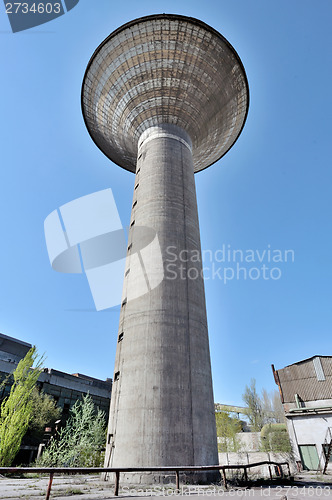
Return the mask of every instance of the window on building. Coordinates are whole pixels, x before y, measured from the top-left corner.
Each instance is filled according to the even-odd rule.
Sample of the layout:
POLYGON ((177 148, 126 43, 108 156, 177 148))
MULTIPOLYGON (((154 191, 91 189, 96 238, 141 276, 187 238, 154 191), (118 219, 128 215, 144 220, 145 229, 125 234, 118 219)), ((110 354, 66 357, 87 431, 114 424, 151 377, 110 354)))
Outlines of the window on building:
POLYGON ((62 416, 66 416, 69 415, 70 405, 70 403, 64 403, 63 408, 62 416))

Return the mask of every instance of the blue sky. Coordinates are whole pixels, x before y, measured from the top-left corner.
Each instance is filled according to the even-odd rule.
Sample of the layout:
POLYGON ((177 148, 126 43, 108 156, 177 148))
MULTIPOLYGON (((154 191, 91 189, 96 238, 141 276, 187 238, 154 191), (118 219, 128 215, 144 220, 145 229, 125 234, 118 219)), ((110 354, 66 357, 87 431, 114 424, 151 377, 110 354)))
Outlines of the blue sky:
MULTIPOLYGON (((100 378, 112 377, 119 315, 118 307, 96 313, 85 275, 58 274, 50 267, 44 239, 43 223, 48 214, 63 204, 80 197, 110 187, 113 192, 123 225, 129 224, 134 176, 111 163, 92 142, 84 126, 80 105, 81 83, 88 60, 99 43, 116 28, 134 18, 155 13, 176 13, 199 18, 221 32, 237 50, 245 67, 250 87, 250 109, 246 125, 237 143, 223 159, 196 176, 202 248, 213 253, 227 245, 232 249, 263 251, 269 249, 294 250, 294 262, 264 264, 281 269, 281 279, 231 280, 226 283, 220 278, 205 280, 215 401, 242 404, 241 395, 253 376, 259 389, 275 390, 270 364, 280 368, 315 354, 332 355, 331 319, 331 163, 330 140, 332 59, 331 48, 331 27, 332 5, 331 0, 217 0, 138 1, 81 0, 68 14, 39 27, 13 35, 3 7, 0 14, 1 76, 1 162, 0 329, 3 333, 34 344, 47 355, 46 366, 73 373, 79 372, 100 378)), ((260 268, 260 262, 249 265, 260 268)))

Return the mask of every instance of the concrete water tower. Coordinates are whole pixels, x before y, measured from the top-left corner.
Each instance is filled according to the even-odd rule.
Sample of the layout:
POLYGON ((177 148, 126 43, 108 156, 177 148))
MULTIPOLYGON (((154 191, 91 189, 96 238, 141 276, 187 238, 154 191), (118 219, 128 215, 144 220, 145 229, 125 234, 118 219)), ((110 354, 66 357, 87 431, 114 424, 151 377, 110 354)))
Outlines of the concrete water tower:
MULTIPOLYGON (((248 109, 248 86, 244 68, 235 50, 221 34, 199 20, 178 15, 161 14, 140 18, 120 27, 101 43, 88 64, 82 87, 82 105, 85 122, 92 139, 110 160, 136 175, 129 236, 129 241, 117 346, 105 466, 114 467, 135 467, 218 464, 218 457, 202 263, 198 256, 201 252, 194 174, 215 163, 233 146, 244 126, 248 109), (146 274, 137 272, 140 260, 136 259, 136 272, 130 257, 140 243, 138 227, 149 228, 157 235, 164 267, 164 277, 157 286, 151 287, 146 274), (129 295, 136 298, 126 301, 129 295)), ((161 256, 150 251, 148 261, 157 268, 161 256)), ((139 482, 142 478, 128 475, 127 481, 139 482)), ((155 482, 162 478, 155 474, 150 479, 155 482)))

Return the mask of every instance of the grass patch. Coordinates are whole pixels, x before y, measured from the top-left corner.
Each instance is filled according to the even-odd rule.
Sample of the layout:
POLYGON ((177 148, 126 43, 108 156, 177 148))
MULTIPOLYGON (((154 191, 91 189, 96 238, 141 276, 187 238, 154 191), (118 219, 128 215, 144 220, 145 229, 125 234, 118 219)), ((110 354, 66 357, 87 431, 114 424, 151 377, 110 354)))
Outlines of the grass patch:
POLYGON ((248 488, 262 486, 262 487, 277 486, 285 486, 294 485, 294 477, 290 476, 291 477, 288 476, 283 478, 279 477, 271 479, 270 478, 254 477, 249 478, 246 482, 243 477, 241 478, 227 478, 227 483, 228 487, 236 486, 239 487, 246 487, 248 488))
POLYGON ((82 495, 85 494, 83 493, 85 492, 78 488, 68 488, 65 490, 52 490, 52 495, 53 497, 62 496, 82 495))
POLYGON ((23 478, 30 479, 38 479, 42 477, 49 476, 49 474, 33 473, 23 473, 23 478))

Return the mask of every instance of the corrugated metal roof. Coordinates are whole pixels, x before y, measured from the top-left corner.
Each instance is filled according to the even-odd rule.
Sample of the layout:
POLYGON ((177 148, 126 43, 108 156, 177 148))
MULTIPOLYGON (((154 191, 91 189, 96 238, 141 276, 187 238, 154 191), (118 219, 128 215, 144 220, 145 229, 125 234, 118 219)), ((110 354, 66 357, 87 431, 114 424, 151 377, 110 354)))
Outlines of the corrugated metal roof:
POLYGON ((295 394, 298 394, 302 401, 314 401, 328 399, 332 399, 332 356, 315 356, 291 365, 277 371, 285 403, 295 402, 295 394))
POLYGON ((328 359, 332 359, 332 356, 329 356, 317 354, 315 355, 304 359, 294 363, 290 365, 287 365, 286 368, 290 366, 298 365, 299 364, 312 360, 317 357, 319 357, 321 359, 327 358, 328 359))

